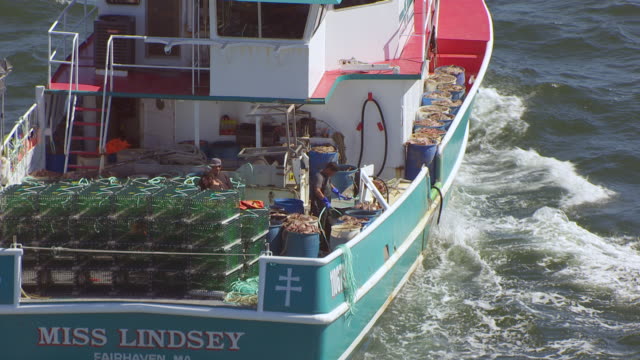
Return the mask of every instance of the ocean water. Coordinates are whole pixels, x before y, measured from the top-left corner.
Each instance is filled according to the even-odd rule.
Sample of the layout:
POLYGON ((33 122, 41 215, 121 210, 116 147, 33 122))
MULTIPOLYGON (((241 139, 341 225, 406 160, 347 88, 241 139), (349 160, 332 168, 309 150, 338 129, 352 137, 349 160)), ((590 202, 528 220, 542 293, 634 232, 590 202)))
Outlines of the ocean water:
MULTIPOLYGON (((488 0, 495 24, 495 49, 491 67, 476 103, 468 151, 449 204, 423 264, 365 340, 353 359, 640 359, 640 141, 640 3, 636 0, 567 0, 563 1, 533 0, 520 1, 488 0)), ((0 57, 11 57, 16 71, 11 75, 7 118, 17 118, 32 101, 33 85, 46 82, 46 30, 64 3, 51 0, 0 0, 0 57)))

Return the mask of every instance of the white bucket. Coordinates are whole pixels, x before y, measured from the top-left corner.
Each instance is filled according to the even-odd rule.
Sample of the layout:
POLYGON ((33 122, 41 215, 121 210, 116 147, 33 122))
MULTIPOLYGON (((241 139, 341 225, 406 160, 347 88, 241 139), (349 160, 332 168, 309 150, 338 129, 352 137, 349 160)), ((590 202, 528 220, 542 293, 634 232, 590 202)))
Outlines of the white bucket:
POLYGON ((333 250, 338 246, 347 242, 352 239, 356 236, 361 232, 361 227, 357 225, 349 224, 337 224, 332 227, 331 231, 330 244, 331 250, 333 250))
POLYGON ((445 84, 456 84, 457 79, 456 76, 445 74, 435 74, 429 76, 425 81, 425 92, 432 92, 437 90, 438 85, 445 84))
POLYGON ((423 106, 419 107, 416 113, 416 120, 424 119, 434 113, 443 113, 448 114, 450 110, 449 108, 445 106, 431 105, 426 105, 428 106, 423 106))

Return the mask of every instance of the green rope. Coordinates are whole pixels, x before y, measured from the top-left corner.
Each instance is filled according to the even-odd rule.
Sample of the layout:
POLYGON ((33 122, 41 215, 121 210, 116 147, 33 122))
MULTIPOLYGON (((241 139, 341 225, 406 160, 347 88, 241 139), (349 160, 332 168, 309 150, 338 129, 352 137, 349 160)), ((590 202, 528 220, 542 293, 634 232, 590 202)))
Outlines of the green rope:
POLYGON ((232 283, 230 287, 230 290, 225 297, 224 302, 231 303, 249 306, 254 306, 258 304, 259 277, 254 277, 243 280, 238 280, 232 283))
POLYGON ((234 292, 246 295, 257 295, 259 287, 259 277, 255 277, 251 278, 247 278, 246 280, 238 280, 232 283, 230 288, 230 292, 234 292))
POLYGON ((343 254, 342 253, 343 273, 342 284, 344 289, 345 299, 349 307, 348 314, 351 315, 355 314, 356 310, 356 297, 357 285, 355 277, 353 270, 353 259, 351 250, 346 244, 342 244, 337 247, 337 249, 341 249, 343 254))

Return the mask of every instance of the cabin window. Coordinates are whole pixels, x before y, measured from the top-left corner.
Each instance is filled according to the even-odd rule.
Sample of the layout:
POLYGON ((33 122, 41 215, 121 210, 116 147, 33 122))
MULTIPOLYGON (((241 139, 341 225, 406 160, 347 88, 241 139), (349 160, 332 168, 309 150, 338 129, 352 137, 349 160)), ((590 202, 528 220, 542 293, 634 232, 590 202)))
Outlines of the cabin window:
POLYGON ((303 39, 310 8, 310 4, 259 3, 225 0, 217 0, 217 28, 219 36, 230 37, 285 39, 303 39))
POLYGON ((359 6, 366 5, 385 1, 387 0, 342 0, 340 4, 333 5, 334 9, 342 9, 359 6))

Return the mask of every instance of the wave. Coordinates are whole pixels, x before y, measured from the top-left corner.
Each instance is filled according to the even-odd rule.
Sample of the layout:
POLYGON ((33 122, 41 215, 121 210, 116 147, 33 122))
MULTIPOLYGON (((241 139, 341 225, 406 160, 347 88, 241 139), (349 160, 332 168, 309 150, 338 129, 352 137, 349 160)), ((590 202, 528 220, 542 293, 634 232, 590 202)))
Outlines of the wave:
POLYGON ((561 359, 590 358, 625 359, 639 355, 633 346, 605 346, 602 339, 620 338, 632 344, 637 340, 629 334, 640 334, 640 323, 620 319, 624 314, 640 310, 640 280, 635 279, 640 270, 640 253, 630 245, 630 239, 600 236, 590 232, 568 217, 563 208, 609 199, 614 193, 602 186, 593 184, 579 174, 571 162, 543 156, 533 149, 526 150, 513 146, 525 136, 529 126, 523 119, 526 110, 526 98, 500 95, 495 89, 481 89, 476 102, 469 152, 459 174, 448 206, 431 239, 423 265, 381 320, 356 358, 381 360, 386 359, 561 359), (610 316, 598 316, 606 311, 610 316))
POLYGON ((497 191, 504 194, 510 190, 525 191, 536 191, 546 188, 561 188, 564 193, 559 200, 559 206, 564 208, 607 200, 616 193, 599 185, 593 184, 578 173, 573 163, 543 156, 533 149, 526 150, 510 145, 525 134, 529 126, 522 118, 526 110, 525 99, 514 96, 502 96, 494 89, 481 89, 476 104, 476 109, 472 121, 472 136, 464 165, 467 171, 462 171, 458 181, 466 186, 480 187, 485 192, 493 193, 497 191))

